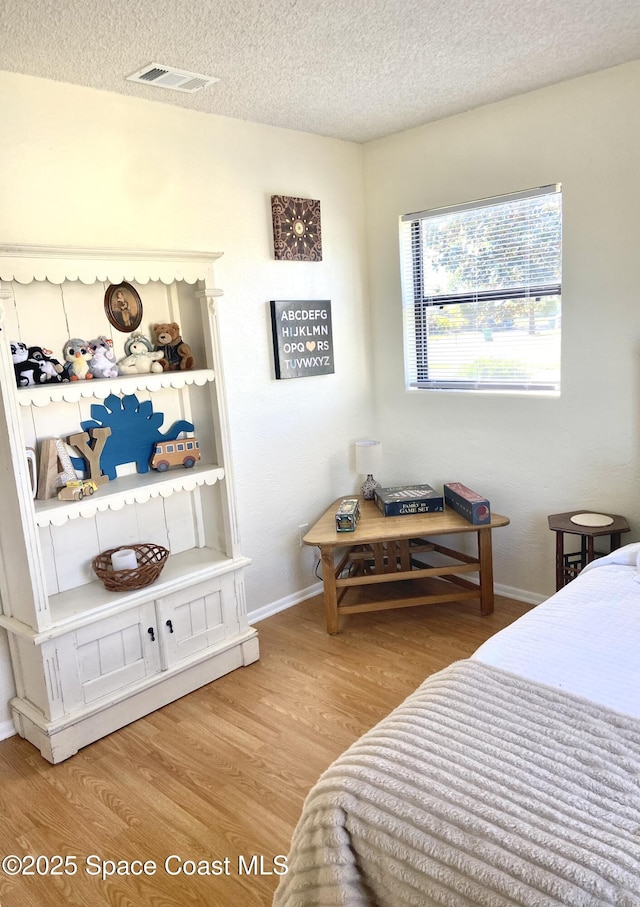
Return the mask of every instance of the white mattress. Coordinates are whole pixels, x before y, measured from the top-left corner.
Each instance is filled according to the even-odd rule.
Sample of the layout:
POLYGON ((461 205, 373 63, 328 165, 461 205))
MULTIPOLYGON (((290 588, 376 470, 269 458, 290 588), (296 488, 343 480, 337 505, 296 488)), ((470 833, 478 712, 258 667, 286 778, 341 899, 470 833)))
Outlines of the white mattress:
POLYGON ((570 692, 620 712, 640 718, 640 576, 636 564, 640 543, 634 543, 594 562, 562 590, 483 644, 471 657, 486 664, 505 669, 526 678, 570 692))

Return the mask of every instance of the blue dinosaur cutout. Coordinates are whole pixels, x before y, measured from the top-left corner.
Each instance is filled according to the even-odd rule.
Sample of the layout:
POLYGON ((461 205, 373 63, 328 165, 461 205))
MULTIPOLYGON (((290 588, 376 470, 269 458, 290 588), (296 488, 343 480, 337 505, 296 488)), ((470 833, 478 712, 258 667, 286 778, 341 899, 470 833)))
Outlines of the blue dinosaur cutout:
POLYGON ((125 395, 121 398, 112 393, 104 399, 104 405, 93 404, 90 411, 92 419, 81 422, 82 429, 87 432, 94 428, 109 427, 112 431, 107 440, 100 459, 100 470, 111 480, 116 479, 116 466, 135 462, 138 473, 145 473, 149 471, 149 462, 156 443, 165 440, 175 440, 182 431, 194 432, 194 425, 186 420, 176 421, 164 434, 159 430, 164 421, 164 413, 154 413, 150 400, 140 403, 135 394, 125 395))

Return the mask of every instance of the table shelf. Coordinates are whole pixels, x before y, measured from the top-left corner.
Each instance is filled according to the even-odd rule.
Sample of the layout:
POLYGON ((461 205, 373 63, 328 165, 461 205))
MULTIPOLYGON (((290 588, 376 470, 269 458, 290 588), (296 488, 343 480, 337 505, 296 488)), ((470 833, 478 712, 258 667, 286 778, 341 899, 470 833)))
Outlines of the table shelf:
POLYGON ((597 514, 609 520, 608 525, 596 526, 586 525, 576 522, 574 518, 586 513, 584 509, 548 515, 548 528, 556 533, 556 591, 560 590, 578 575, 585 566, 596 558, 609 552, 601 552, 595 550, 595 538, 609 537, 609 551, 612 551, 621 546, 621 534, 630 530, 626 517, 602 512, 597 514), (565 552, 565 535, 577 536, 580 540, 580 550, 571 552, 565 552))

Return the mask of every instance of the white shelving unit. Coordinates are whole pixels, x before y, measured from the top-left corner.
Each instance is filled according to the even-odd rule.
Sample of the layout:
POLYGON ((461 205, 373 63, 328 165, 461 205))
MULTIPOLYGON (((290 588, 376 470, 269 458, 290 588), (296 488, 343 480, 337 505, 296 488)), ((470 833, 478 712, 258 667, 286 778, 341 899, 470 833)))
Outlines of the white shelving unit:
POLYGON ((0 472, 4 501, 0 516, 0 548, 4 569, 0 577, 1 623, 8 633, 17 691, 11 705, 17 730, 55 764, 74 754, 78 749, 238 667, 259 659, 257 632, 247 622, 243 570, 250 561, 241 554, 236 517, 216 308, 214 264, 219 254, 0 246, 0 472), (81 422, 93 419, 111 395, 121 400, 134 394, 141 405, 163 414, 162 433, 178 420, 193 422, 203 457, 193 468, 140 473, 130 464, 121 464, 117 477, 80 501, 34 500, 27 467, 27 447, 39 451, 43 441, 82 432, 81 422), (104 295, 109 284, 132 283, 143 301, 143 318, 139 330, 149 336, 151 323, 177 322, 196 359, 195 370, 16 388, 10 345, 13 340, 51 349, 58 358, 68 337, 111 336, 117 358, 122 358, 127 335, 111 328, 104 311, 104 295), (107 548, 153 541, 171 552, 160 577, 150 586, 130 592, 109 592, 91 570, 91 560, 107 548))

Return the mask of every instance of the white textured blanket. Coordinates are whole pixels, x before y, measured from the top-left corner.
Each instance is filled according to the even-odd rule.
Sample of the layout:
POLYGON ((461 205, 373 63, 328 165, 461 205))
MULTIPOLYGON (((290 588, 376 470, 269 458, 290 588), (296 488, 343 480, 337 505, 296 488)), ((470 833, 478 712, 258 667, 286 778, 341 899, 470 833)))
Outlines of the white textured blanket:
POLYGON ((492 907, 567 905, 571 907, 640 907, 640 721, 475 661, 465 659, 431 677, 399 707, 351 747, 323 775, 308 796, 292 841, 288 874, 282 878, 274 900, 275 907, 318 907, 324 905, 411 907, 486 905, 492 907))

